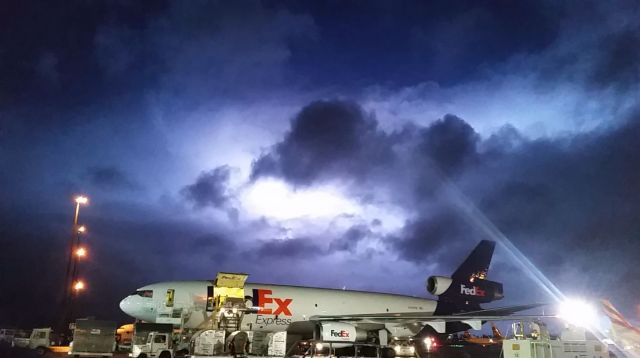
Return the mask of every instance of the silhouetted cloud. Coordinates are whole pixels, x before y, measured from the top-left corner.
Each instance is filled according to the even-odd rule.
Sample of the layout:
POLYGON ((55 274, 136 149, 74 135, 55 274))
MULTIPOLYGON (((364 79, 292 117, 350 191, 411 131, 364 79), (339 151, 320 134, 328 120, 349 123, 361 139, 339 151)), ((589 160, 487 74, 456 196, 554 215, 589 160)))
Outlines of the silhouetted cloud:
POLYGON ((271 258, 295 259, 315 256, 322 251, 310 238, 292 238, 290 239, 273 239, 259 243, 259 247, 255 252, 256 256, 264 258, 266 257, 271 258))
POLYGON ((446 173, 450 175, 463 168, 471 162, 477 154, 476 147, 479 140, 479 136, 467 122, 451 114, 447 114, 441 119, 433 123, 421 132, 423 138, 423 142, 420 149, 435 162, 438 167, 446 173))
POLYGON ((196 207, 201 208, 207 207, 222 208, 227 205, 231 197, 227 187, 230 175, 231 168, 227 166, 221 166, 210 171, 201 173, 194 184, 186 186, 181 192, 189 201, 193 202, 196 207))
POLYGON ((264 176, 279 176, 296 185, 308 185, 315 181, 328 178, 333 175, 349 175, 360 178, 370 173, 373 168, 381 166, 394 158, 387 141, 387 136, 377 128, 377 121, 370 115, 366 114, 356 102, 334 100, 332 101, 317 101, 305 106, 291 123, 291 129, 285 136, 284 140, 273 147, 271 151, 263 155, 253 163, 252 178, 264 176))
POLYGON ((329 246, 329 252, 342 251, 354 252, 359 242, 365 238, 371 232, 366 225, 357 225, 348 229, 343 235, 332 241, 329 246))

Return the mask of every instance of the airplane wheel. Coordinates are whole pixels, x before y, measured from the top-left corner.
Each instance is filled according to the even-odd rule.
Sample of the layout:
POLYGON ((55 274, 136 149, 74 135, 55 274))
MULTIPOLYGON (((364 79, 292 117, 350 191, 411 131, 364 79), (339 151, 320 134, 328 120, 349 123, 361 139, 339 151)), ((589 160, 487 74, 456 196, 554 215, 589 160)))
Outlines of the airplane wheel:
POLYGON ((384 358, 394 358, 396 357, 396 353, 394 349, 387 347, 383 347, 385 348, 382 348, 381 356, 384 358))

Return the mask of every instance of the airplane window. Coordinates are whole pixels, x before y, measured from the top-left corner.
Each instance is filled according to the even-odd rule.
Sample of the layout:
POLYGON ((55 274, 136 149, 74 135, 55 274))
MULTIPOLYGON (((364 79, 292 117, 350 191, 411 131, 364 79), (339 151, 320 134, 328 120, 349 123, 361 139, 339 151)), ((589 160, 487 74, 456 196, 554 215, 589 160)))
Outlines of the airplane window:
POLYGON ((135 294, 139 296, 144 297, 152 298, 153 296, 153 290, 140 290, 135 292, 135 294))

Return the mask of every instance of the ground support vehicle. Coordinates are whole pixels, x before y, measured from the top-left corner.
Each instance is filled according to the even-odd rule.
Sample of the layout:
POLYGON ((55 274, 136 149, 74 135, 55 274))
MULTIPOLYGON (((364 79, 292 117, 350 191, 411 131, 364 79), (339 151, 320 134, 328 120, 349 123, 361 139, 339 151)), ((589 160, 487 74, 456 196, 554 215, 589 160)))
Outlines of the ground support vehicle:
POLYGON ((14 339, 14 346, 19 347, 26 347, 35 350, 38 355, 43 355, 49 351, 58 352, 68 352, 69 347, 62 345, 63 341, 62 337, 54 332, 51 328, 37 328, 32 331, 28 339, 22 338, 14 339))
POLYGON ((531 332, 528 334, 524 334, 524 323, 518 322, 513 324, 514 337, 511 339, 505 339, 502 346, 504 358, 572 358, 579 357, 602 358, 609 358, 609 354, 607 345, 594 338, 587 338, 587 332, 582 328, 571 326, 566 327, 562 332, 559 338, 555 339, 551 338, 543 323, 533 322, 530 325, 531 332))
POLYGON ((134 343, 132 347, 132 351, 129 356, 132 358, 173 358, 174 356, 172 333, 162 332, 149 332, 144 342, 145 343, 135 343, 135 336, 134 339, 134 343))
POLYGON ((115 322, 87 319, 78 319, 75 323, 75 327, 73 335, 73 339, 68 354, 73 357, 107 357, 112 356, 116 346, 115 336, 117 327, 115 322))

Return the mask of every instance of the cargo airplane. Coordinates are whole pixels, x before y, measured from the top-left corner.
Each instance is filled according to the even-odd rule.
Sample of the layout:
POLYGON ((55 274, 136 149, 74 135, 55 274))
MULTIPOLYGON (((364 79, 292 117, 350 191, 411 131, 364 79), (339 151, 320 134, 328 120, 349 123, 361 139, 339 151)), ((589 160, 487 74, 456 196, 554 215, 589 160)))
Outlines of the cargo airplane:
MULTIPOLYGON (((480 304, 503 299, 503 284, 486 279, 496 242, 486 240, 479 243, 471 253, 450 277, 430 276, 426 283, 426 290, 439 299, 435 300, 395 294, 255 283, 242 283, 238 286, 243 302, 242 307, 234 308, 233 312, 243 311, 236 328, 243 330, 274 332, 281 331, 298 331, 305 327, 314 326, 314 333, 319 331, 324 340, 355 342, 370 336, 372 331, 378 332, 385 331, 397 337, 419 337, 423 334, 452 333, 472 329, 480 329, 483 322, 497 320, 526 319, 525 316, 508 316, 516 312, 540 306, 536 304, 487 309, 481 309, 480 304)), ((214 304, 219 281, 189 281, 163 282, 141 287, 120 302, 121 310, 136 319, 149 322, 181 324, 185 328, 210 328, 215 309, 214 304)))

